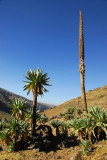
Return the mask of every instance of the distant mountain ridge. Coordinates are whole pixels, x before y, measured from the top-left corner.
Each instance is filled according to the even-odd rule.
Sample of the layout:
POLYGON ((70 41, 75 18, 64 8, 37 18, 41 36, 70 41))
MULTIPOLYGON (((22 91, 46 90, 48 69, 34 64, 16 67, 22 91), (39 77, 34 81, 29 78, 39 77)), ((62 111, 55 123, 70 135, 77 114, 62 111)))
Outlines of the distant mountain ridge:
MULTIPOLYGON (((31 106, 33 106, 33 101, 30 100, 26 98, 11 92, 2 88, 0 88, 0 111, 8 113, 12 112, 10 110, 12 109, 9 107, 9 103, 10 104, 12 99, 17 98, 19 98, 27 100, 27 103, 31 106)), ((43 111, 50 108, 54 107, 54 105, 47 104, 38 102, 37 104, 37 108, 41 111, 43 111)))

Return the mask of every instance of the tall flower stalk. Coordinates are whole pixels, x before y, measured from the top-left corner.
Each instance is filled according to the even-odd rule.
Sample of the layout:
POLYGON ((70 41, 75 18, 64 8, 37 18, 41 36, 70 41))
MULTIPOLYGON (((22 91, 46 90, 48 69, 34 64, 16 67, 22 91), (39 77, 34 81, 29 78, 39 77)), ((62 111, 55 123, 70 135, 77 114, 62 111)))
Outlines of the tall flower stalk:
POLYGON ((80 18, 79 33, 79 52, 80 66, 79 70, 80 74, 81 84, 81 92, 82 102, 83 108, 87 113, 87 105, 86 101, 85 86, 85 71, 84 56, 84 42, 83 31, 83 27, 82 14, 80 10, 80 18))

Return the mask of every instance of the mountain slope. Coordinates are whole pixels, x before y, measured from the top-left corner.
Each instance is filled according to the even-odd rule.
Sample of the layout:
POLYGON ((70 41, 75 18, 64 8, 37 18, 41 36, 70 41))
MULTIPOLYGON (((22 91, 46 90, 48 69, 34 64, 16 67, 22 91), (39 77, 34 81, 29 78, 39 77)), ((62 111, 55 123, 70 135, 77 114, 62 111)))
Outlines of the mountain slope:
MULTIPOLYGON (((55 159, 66 160, 64 159, 68 160, 72 159, 73 155, 77 154, 78 152, 83 150, 82 146, 79 143, 78 145, 74 143, 73 144, 73 140, 68 148, 62 145, 65 143, 61 143, 61 147, 59 142, 58 147, 57 149, 54 149, 50 147, 49 150, 41 151, 39 153, 39 150, 37 146, 35 145, 33 145, 33 149, 21 150, 18 153, 18 151, 7 154, 7 152, 5 151, 1 151, 0 154, 0 160, 8 159, 19 160, 27 159, 28 160, 35 160, 35 158, 39 160, 53 160, 55 159)), ((88 91, 86 94, 87 99, 88 107, 93 106, 97 106, 101 105, 103 108, 107 109, 107 85, 103 87, 88 91)), ((92 151, 88 156, 84 155, 83 155, 82 159, 87 160, 103 160, 107 159, 107 151, 106 149, 107 145, 107 141, 105 140, 98 142, 93 144, 92 151)), ((64 111, 67 107, 73 106, 82 108, 81 101, 81 97, 78 97, 76 98, 66 102, 65 103, 51 109, 45 110, 44 113, 49 117, 55 116, 59 115, 59 113, 64 111)), ((47 125, 50 125, 51 120, 48 123, 47 121, 47 125)), ((54 134, 55 129, 52 128, 54 134)), ((72 140, 74 139, 70 137, 68 137, 72 140)), ((59 117, 56 117, 57 121, 59 117)), ((58 141, 60 141, 59 139, 58 137, 58 141)), ((55 139, 54 140, 55 142, 55 139)))
MULTIPOLYGON (((88 107, 93 106, 102 106, 102 107, 107 109, 107 85, 106 85, 103 87, 97 88, 93 90, 89 90, 91 91, 86 92, 86 96, 87 102, 88 107)), ((65 109, 69 107, 73 107, 71 106, 82 108, 81 97, 77 97, 77 98, 70 100, 56 107, 49 109, 43 112, 49 117, 51 117, 59 115, 62 111, 63 113, 65 109)))
MULTIPOLYGON (((23 97, 8 91, 4 89, 0 88, 0 112, 4 114, 4 113, 8 113, 6 114, 10 113, 10 109, 9 105, 12 99, 17 98, 22 98, 26 100, 27 100, 28 103, 31 107, 33 103, 32 101, 27 99, 23 97)), ((39 110, 40 108, 40 111, 42 111, 46 109, 48 109, 54 106, 52 105, 42 103, 38 103, 37 106, 39 110)))

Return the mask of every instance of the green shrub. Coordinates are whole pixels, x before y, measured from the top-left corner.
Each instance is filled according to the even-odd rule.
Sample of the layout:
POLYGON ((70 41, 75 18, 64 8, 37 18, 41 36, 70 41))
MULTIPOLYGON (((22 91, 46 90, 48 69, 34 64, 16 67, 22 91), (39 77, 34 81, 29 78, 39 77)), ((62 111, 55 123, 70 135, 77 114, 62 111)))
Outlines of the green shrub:
POLYGON ((64 118, 67 120, 71 120, 69 119, 73 118, 74 110, 75 112, 75 107, 70 107, 65 110, 65 114, 64 118))
POLYGON ((6 128, 8 124, 6 120, 1 119, 0 122, 0 130, 2 130, 6 128))
POLYGON ((23 99, 16 98, 12 100, 11 103, 10 107, 12 108, 11 112, 11 116, 14 117, 19 120, 19 119, 24 120, 25 118, 25 114, 27 110, 28 106, 27 103, 28 102, 23 99))
POLYGON ((70 121, 70 127, 74 129, 75 133, 79 138, 81 141, 85 136, 85 120, 81 118, 82 119, 74 119, 70 121))
POLYGON ((10 134, 8 129, 7 129, 0 131, 0 138, 3 140, 1 141, 5 140, 9 141, 10 139, 10 134))
POLYGON ((52 120, 51 124, 55 129, 56 127, 56 133, 57 137, 60 137, 60 133, 59 129, 62 123, 61 121, 57 120, 53 121, 52 120))
POLYGON ((90 152, 92 148, 92 145, 91 145, 89 140, 84 140, 82 141, 81 142, 81 143, 83 147, 83 154, 89 155, 90 152))
POLYGON ((67 120, 69 120, 73 118, 73 115, 71 114, 65 114, 64 118, 67 120))
POLYGON ((13 152, 15 149, 15 147, 13 142, 12 140, 9 144, 9 149, 8 150, 9 152, 13 152))
POLYGON ((66 109, 65 114, 73 114, 75 110, 75 107, 70 107, 66 109))
POLYGON ((19 137, 23 138, 20 140, 24 141, 28 138, 29 132, 29 126, 30 128, 29 122, 28 124, 25 120, 25 122, 21 124, 21 134, 20 132, 21 136, 19 137))
POLYGON ((68 133, 69 123, 67 122, 62 122, 61 124, 61 128, 64 135, 67 137, 68 133))
POLYGON ((107 123, 107 114, 105 110, 104 110, 100 107, 91 107, 88 114, 85 115, 87 116, 79 119, 75 119, 70 121, 70 127, 73 128, 76 134, 79 138, 80 140, 85 139, 87 138, 90 142, 91 143, 97 139, 98 140, 105 138, 105 135, 107 135, 107 129, 106 131, 107 123), (103 138, 101 134, 101 133, 103 133, 103 138))
POLYGON ((99 138, 102 130, 103 131, 104 131, 107 136, 107 128, 106 130, 107 126, 107 113, 103 108, 102 110, 101 106, 97 106, 99 107, 91 107, 89 110, 89 114, 92 118, 95 130, 97 130, 96 136, 98 140, 99 138))
POLYGON ((40 114, 37 119, 38 122, 43 124, 47 122, 48 122, 48 116, 47 118, 45 114, 40 114))
POLYGON ((12 136, 19 137, 21 132, 21 121, 14 118, 12 119, 11 119, 8 125, 8 129, 11 135, 12 136))
POLYGON ((83 112, 79 107, 77 110, 78 115, 81 115, 83 112))
POLYGON ((107 113, 104 109, 103 110, 101 106, 97 106, 99 107, 90 107, 89 109, 89 113, 92 117, 95 122, 98 123, 102 123, 106 125, 107 125, 107 113))
POLYGON ((84 118, 79 119, 75 119, 71 121, 70 122, 71 129, 72 127, 74 129, 76 134, 79 138, 81 140, 85 138, 87 138, 91 141, 89 142, 92 142, 92 136, 96 137, 95 136, 94 130, 95 126, 95 125, 91 123, 93 122, 91 117, 86 116, 88 117, 86 119, 84 118))
POLYGON ((52 121, 51 124, 54 128, 57 128, 61 126, 62 122, 58 120, 54 120, 56 121, 52 121))

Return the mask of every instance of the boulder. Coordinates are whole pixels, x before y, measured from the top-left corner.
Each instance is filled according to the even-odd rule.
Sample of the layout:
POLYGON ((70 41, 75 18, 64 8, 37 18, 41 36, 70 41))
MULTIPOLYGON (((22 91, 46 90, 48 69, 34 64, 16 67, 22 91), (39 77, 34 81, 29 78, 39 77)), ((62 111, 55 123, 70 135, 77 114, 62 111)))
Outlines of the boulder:
POLYGON ((82 160, 81 151, 76 152, 73 156, 73 158, 72 156, 70 160, 82 160))

